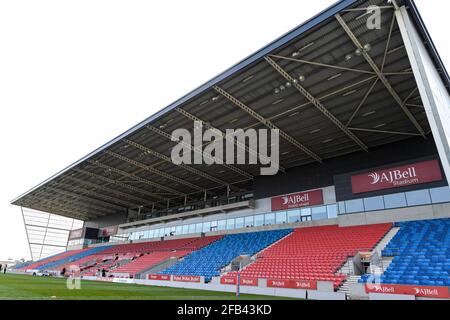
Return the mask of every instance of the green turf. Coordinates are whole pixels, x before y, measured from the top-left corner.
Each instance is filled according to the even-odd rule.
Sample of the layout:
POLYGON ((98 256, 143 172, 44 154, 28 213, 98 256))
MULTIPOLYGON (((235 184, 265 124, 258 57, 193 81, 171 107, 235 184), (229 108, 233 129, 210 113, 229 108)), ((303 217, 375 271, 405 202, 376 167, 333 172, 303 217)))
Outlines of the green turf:
MULTIPOLYGON (((81 290, 68 290, 66 284, 66 280, 62 278, 40 277, 35 277, 26 275, 6 274, 0 274, 0 300, 10 299, 43 300, 153 300, 235 300, 237 299, 234 293, 217 292, 209 291, 163 287, 129 284, 112 283, 97 281, 81 281, 81 290)), ((288 298, 241 294, 238 300, 263 299, 286 299, 288 298)))

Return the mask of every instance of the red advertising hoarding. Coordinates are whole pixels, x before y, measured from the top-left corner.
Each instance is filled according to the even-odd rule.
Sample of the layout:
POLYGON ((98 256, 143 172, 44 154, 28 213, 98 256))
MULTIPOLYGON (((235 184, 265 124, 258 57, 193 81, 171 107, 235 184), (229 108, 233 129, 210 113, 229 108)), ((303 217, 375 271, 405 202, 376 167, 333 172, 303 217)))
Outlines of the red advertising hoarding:
POLYGON ((173 281, 186 282, 191 282, 200 283, 201 281, 201 277, 199 276, 181 276, 173 275, 172 279, 173 281))
MULTIPOLYGON (((256 278, 251 278, 241 277, 240 280, 240 285, 245 286, 258 286, 258 279, 256 278)), ((236 285, 237 283, 237 277, 233 276, 225 276, 220 278, 220 282, 221 284, 236 285)))
POLYGON ((317 281, 305 280, 278 280, 270 279, 268 280, 267 281, 267 287, 282 288, 303 289, 307 289, 316 290, 317 288, 317 281))
POLYGON ((441 169, 438 160, 431 160, 398 167, 375 171, 357 175, 351 177, 352 190, 353 194, 363 193, 387 189, 399 188, 407 186, 427 183, 436 181, 440 181, 443 179, 441 169))
POLYGON ((418 286, 389 284, 366 284, 365 289, 367 294, 368 293, 397 294, 402 295, 413 295, 417 297, 442 298, 445 299, 450 299, 449 287, 422 286, 418 286))
POLYGON ((323 197, 323 193, 322 189, 315 190, 306 192, 302 192, 281 196, 275 197, 271 199, 271 203, 272 211, 286 210, 291 209, 302 207, 317 205, 320 205, 324 203, 323 197))
POLYGON ((151 280, 161 280, 170 281, 170 275, 153 274, 148 274, 148 279, 151 280))

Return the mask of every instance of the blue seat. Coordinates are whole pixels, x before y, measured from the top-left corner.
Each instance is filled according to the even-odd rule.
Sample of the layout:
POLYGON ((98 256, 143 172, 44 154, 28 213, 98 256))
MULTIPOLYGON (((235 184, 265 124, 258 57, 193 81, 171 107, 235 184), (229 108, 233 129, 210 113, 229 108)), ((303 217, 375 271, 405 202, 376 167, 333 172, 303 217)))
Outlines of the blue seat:
POLYGON ((282 230, 267 231, 228 235, 217 241, 205 247, 190 254, 180 261, 158 273, 162 274, 187 275, 204 276, 206 282, 210 281, 212 277, 220 275, 220 269, 230 264, 232 260, 240 255, 245 254, 252 256, 270 245, 291 233, 293 229, 286 229, 282 230))
POLYGON ((437 219, 435 220, 429 220, 406 222, 395 223, 395 226, 400 228, 399 231, 382 252, 382 256, 386 257, 389 256, 394 257, 392 262, 385 272, 381 280, 384 283, 396 281, 401 284, 424 285, 441 285, 448 286, 450 283, 450 219, 437 219))

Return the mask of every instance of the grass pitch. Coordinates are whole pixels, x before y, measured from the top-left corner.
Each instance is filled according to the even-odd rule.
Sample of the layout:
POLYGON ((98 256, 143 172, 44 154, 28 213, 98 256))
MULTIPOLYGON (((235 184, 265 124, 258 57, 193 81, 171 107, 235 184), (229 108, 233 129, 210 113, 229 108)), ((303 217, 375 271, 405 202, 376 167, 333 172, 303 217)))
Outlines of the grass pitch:
MULTIPOLYGON (((40 277, 35 277, 26 275, 6 274, 0 274, 0 300, 106 300, 235 300, 237 299, 234 293, 217 292, 189 289, 162 287, 131 284, 124 284, 95 281, 81 280, 81 290, 69 290, 66 285, 66 280, 62 278, 40 277)), ((241 294, 238 300, 250 300, 254 299, 269 300, 279 299, 284 300, 289 298, 255 295, 241 294)))

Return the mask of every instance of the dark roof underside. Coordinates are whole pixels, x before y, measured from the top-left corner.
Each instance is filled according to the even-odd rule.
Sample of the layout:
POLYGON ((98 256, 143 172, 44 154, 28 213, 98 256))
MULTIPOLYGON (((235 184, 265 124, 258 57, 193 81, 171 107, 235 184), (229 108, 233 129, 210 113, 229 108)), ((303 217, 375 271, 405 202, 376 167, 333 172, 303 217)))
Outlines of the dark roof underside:
MULTIPOLYGON (((393 8, 388 8, 384 0, 359 1, 341 1, 219 76, 105 145, 15 200, 12 204, 85 220, 143 207, 145 209, 167 207, 167 199, 174 205, 201 198, 205 189, 211 195, 223 195, 228 184, 233 192, 251 190, 252 179, 259 174, 259 166, 241 165, 224 166, 214 165, 176 166, 170 160, 170 152, 175 143, 170 140, 170 133, 177 128, 193 129, 193 120, 201 120, 207 126, 222 130, 237 128, 267 128, 273 125, 283 132, 280 138, 280 164, 283 170, 367 149, 420 135, 430 135, 430 128, 396 21, 393 8), (382 6, 382 29, 368 31, 364 17, 365 8, 374 4, 382 6), (368 57, 354 53, 357 46, 352 39, 353 35, 362 46, 369 44, 368 57), (382 77, 377 74, 377 68, 383 72, 382 77), (335 17, 336 12, 340 14, 342 21, 335 17)), ((436 63, 440 65, 440 72, 448 84, 448 76, 435 53, 436 63)), ((422 30, 427 45, 434 50, 427 36, 426 30, 422 30)), ((415 17, 416 25, 421 23, 420 17, 415 17)), ((413 4, 408 2, 410 9, 416 10, 413 4)))

